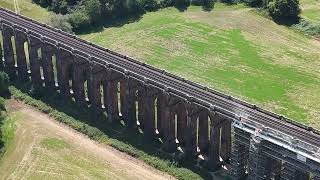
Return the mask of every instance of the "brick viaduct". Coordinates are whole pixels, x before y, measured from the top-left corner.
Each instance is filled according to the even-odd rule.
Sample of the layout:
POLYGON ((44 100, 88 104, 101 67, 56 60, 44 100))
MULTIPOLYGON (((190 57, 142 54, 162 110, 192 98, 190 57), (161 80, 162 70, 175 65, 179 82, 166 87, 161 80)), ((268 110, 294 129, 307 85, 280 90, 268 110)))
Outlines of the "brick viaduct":
POLYGON ((223 165, 227 166, 233 179, 240 179, 244 177, 251 179, 290 179, 304 180, 311 179, 320 180, 320 134, 318 130, 298 124, 288 119, 255 106, 189 81, 117 53, 82 40, 73 35, 65 33, 4 9, 0 9, 0 29, 2 34, 0 67, 8 73, 11 79, 17 79, 21 81, 31 81, 35 87, 40 88, 57 89, 64 98, 74 97, 77 103, 81 105, 94 107, 98 115, 103 112, 107 113, 110 122, 123 119, 127 129, 134 129, 141 128, 146 136, 153 137, 161 137, 164 149, 169 152, 175 152, 179 146, 187 156, 193 158, 202 155, 212 171, 218 169, 223 165))

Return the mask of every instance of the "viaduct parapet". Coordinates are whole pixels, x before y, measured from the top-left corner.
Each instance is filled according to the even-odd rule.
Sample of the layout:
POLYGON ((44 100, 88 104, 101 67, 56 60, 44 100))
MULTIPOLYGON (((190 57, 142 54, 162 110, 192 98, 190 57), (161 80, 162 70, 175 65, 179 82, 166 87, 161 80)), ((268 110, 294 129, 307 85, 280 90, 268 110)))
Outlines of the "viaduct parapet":
POLYGON ((124 120, 126 128, 133 130, 140 128, 146 136, 161 138, 163 142, 163 150, 170 152, 175 152, 179 146, 187 157, 194 158, 201 156, 207 162, 209 170, 213 171, 219 169, 223 165, 227 166, 233 179, 240 179, 246 177, 253 180, 260 179, 307 180, 311 179, 320 180, 320 131, 297 123, 289 119, 219 92, 181 78, 128 57, 90 43, 79 38, 4 9, 0 9, 0 27, 2 38, 0 53, 0 69, 4 69, 9 75, 12 80, 31 81, 34 87, 57 90, 66 98, 74 97, 77 103, 83 106, 90 106, 94 108, 98 116, 106 112, 109 122, 124 120))

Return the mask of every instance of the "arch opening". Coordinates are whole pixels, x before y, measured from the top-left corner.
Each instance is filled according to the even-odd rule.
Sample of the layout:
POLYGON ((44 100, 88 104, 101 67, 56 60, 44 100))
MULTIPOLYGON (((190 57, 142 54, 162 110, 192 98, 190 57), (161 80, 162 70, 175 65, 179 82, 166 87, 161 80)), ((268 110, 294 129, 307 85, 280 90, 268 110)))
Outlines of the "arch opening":
POLYGON ((119 117, 122 117, 122 103, 121 90, 122 90, 121 86, 121 82, 117 82, 117 91, 116 96, 118 107, 118 111, 119 117))
POLYGON ((52 65, 53 77, 53 81, 55 86, 58 86, 58 82, 57 69, 57 61, 56 54, 53 54, 51 57, 52 65))
POLYGON ((100 95, 100 100, 101 108, 104 109, 105 109, 105 105, 104 100, 105 94, 106 96, 103 84, 103 81, 100 81, 98 86, 100 95))
POLYGON ((29 49, 29 45, 28 41, 25 41, 23 47, 24 47, 24 51, 26 59, 26 63, 28 75, 29 74, 31 73, 30 60, 29 49))
POLYGON ((13 36, 11 36, 10 40, 11 38, 11 42, 13 50, 13 53, 14 65, 16 69, 18 67, 17 58, 16 48, 17 50, 15 42, 15 37, 13 36))

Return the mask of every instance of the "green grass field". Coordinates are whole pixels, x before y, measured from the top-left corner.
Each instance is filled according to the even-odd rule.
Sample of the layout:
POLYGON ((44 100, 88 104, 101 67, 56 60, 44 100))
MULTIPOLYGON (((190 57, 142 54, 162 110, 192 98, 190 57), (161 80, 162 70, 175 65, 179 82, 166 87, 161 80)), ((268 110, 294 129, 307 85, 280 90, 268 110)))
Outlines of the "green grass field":
POLYGON ((6 8, 19 13, 28 17, 30 17, 38 21, 45 22, 48 18, 50 13, 45 9, 44 9, 33 3, 32 4, 32 0, 0 0, 0 7, 6 8))
POLYGON ((320 127, 319 105, 320 95, 320 73, 319 69, 320 61, 320 43, 295 32, 285 26, 280 26, 269 20, 254 13, 251 9, 241 6, 225 6, 217 3, 214 11, 210 13, 204 12, 198 7, 190 7, 187 11, 182 13, 173 8, 166 9, 145 14, 140 21, 121 26, 107 28, 102 31, 83 35, 81 37, 98 44, 121 52, 137 58, 142 61, 200 83, 260 105, 268 109, 295 119, 301 122, 320 127))
POLYGON ((300 2, 302 10, 302 17, 303 17, 316 23, 320 23, 320 1, 318 0, 300 0, 300 2))
MULTIPOLYGON (((249 101, 265 108, 282 114, 306 124, 320 128, 319 108, 320 95, 320 42, 309 38, 284 26, 277 25, 272 21, 257 14, 251 9, 241 5, 227 6, 217 3, 214 10, 210 13, 202 11, 200 7, 190 7, 186 12, 180 12, 173 8, 169 8, 143 15, 141 19, 127 24, 121 24, 106 28, 100 31, 81 35, 82 38, 123 53, 155 66, 169 71, 189 79, 249 101)), ((302 17, 317 16, 316 13, 308 13, 307 8, 316 9, 316 1, 305 0, 301 1, 303 8, 302 17)), ((36 13, 44 10, 31 4, 36 13)), ((37 15, 21 11, 21 13, 33 17, 40 17, 37 15)), ((22 1, 30 4, 29 0, 22 1)))

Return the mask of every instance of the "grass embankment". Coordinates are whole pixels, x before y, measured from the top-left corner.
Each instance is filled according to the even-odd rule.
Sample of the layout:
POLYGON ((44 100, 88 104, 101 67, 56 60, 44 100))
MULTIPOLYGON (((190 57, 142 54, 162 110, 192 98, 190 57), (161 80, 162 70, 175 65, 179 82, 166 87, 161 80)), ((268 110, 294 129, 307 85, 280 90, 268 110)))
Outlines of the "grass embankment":
POLYGON ((47 115, 14 100, 7 100, 8 117, 3 128, 4 136, 7 148, 0 162, 0 171, 1 179, 125 179, 162 179, 168 176, 156 172, 142 165, 138 162, 127 157, 109 148, 105 148, 99 145, 78 133, 74 132, 65 126, 53 121, 47 115))
POLYGON ((7 116, 5 104, 5 98, 4 100, 1 96, 0 99, 0 107, 0 134, 0 158, 3 156, 13 148, 13 145, 12 147, 15 131, 15 124, 16 118, 13 116, 7 116))
POLYGON ((320 43, 292 30, 287 27, 278 25, 271 20, 256 14, 252 9, 240 5, 228 6, 217 3, 214 10, 210 13, 201 11, 200 7, 190 7, 186 12, 180 12, 174 8, 169 8, 145 14, 139 21, 127 24, 120 23, 97 32, 81 35, 82 38, 105 47, 113 49, 137 58, 147 63, 174 73, 189 79, 236 96, 268 109, 313 126, 319 128, 320 117, 318 113, 320 108, 320 73, 319 69, 320 63, 320 43))
POLYGON ((107 120, 103 118, 97 117, 94 114, 90 109, 80 109, 74 101, 66 101, 59 97, 59 95, 54 93, 49 97, 45 95, 36 99, 23 92, 28 92, 26 87, 20 87, 23 91, 19 90, 11 85, 10 90, 14 98, 22 101, 38 109, 43 112, 48 114, 56 120, 66 124, 76 130, 86 135, 92 139, 100 143, 111 146, 136 158, 142 160, 148 164, 179 179, 200 179, 209 177, 205 169, 195 169, 193 162, 182 162, 178 164, 172 161, 172 156, 161 151, 159 151, 160 144, 158 142, 149 140, 141 134, 134 132, 129 132, 123 133, 124 128, 120 123, 108 124, 107 120))
POLYGON ((320 1, 318 0, 300 0, 300 1, 302 12, 301 16, 315 23, 320 23, 320 1))
POLYGON ((2 7, 13 11, 26 16, 34 19, 41 22, 46 22, 48 18, 50 13, 45 9, 33 3, 32 4, 32 0, 1 0, 0 3, 0 7, 2 7))

